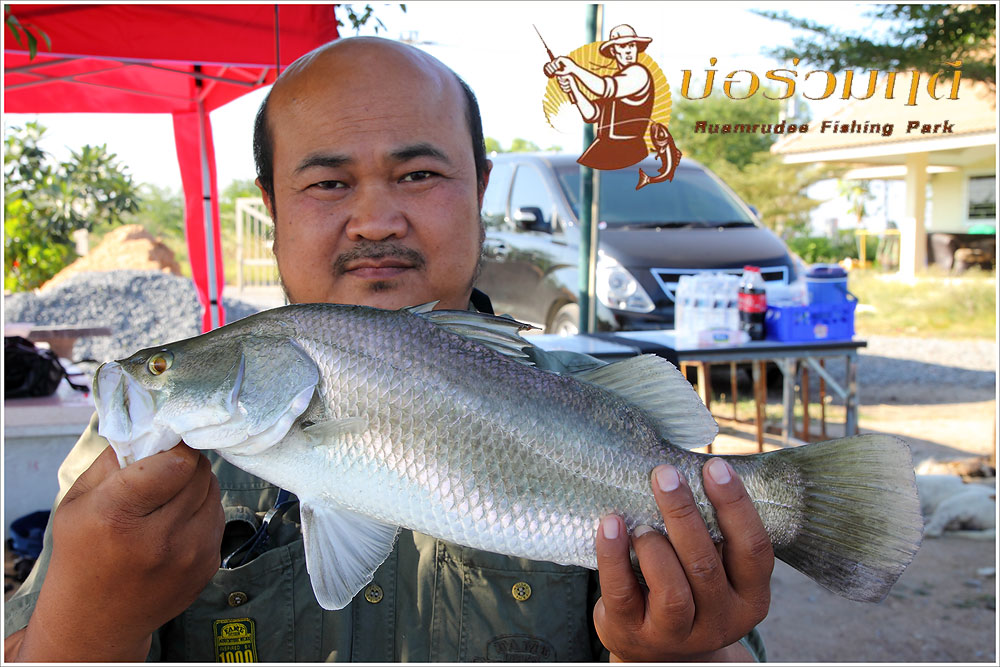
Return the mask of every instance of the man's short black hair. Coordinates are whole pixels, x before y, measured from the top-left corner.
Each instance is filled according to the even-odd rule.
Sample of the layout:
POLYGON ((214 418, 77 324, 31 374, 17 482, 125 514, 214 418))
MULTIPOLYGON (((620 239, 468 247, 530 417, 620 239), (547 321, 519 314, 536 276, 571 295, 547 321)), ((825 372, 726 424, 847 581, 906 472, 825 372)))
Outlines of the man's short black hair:
MULTIPOLYGON (((258 180, 274 207, 273 154, 274 148, 272 132, 267 119, 267 112, 270 90, 259 108, 255 119, 253 139, 253 151, 258 180)), ((477 180, 480 189, 484 189, 487 170, 487 162, 480 110, 475 94, 464 80, 452 71, 463 92, 466 100, 466 118, 472 141, 477 180)))

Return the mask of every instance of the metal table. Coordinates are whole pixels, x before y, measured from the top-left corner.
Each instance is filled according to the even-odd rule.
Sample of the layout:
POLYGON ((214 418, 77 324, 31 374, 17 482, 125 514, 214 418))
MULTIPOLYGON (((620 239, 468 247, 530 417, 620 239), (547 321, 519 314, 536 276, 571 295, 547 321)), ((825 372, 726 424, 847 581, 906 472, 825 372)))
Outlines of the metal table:
MULTIPOLYGON (((782 393, 783 417, 782 429, 784 444, 788 444, 793 425, 796 377, 800 363, 816 372, 845 403, 845 435, 855 435, 858 429, 858 391, 857 372, 858 350, 868 344, 864 340, 811 341, 807 342, 755 341, 735 346, 695 347, 678 346, 674 330, 653 330, 587 334, 563 337, 549 334, 531 336, 531 342, 545 350, 567 350, 589 354, 601 359, 612 361, 639 354, 649 353, 664 357, 679 367, 686 361, 704 364, 736 362, 751 362, 755 390, 762 386, 765 363, 774 362, 783 374, 782 393), (843 357, 846 364, 846 378, 843 384, 833 378, 819 360, 843 357)), ((757 439, 759 448, 763 447, 763 418, 762 401, 757 393, 757 439)), ((704 378, 698 383, 703 400, 707 398, 708 383, 704 378)))

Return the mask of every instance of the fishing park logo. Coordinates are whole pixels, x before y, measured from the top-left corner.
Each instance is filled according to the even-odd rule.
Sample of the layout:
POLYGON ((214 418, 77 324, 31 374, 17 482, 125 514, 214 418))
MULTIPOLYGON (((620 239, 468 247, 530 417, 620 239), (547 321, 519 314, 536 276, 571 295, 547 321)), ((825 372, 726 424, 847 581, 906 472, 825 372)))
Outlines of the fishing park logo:
POLYGON ((585 166, 601 170, 615 170, 635 165, 652 153, 660 160, 659 174, 651 176, 640 169, 636 190, 651 184, 671 181, 682 155, 668 129, 672 104, 669 86, 660 66, 644 52, 653 38, 638 35, 630 25, 622 24, 611 29, 607 40, 584 45, 564 56, 556 57, 545 44, 550 61, 542 68, 548 78, 542 106, 547 122, 557 131, 564 131, 579 119, 595 126, 594 139, 577 161, 585 166))

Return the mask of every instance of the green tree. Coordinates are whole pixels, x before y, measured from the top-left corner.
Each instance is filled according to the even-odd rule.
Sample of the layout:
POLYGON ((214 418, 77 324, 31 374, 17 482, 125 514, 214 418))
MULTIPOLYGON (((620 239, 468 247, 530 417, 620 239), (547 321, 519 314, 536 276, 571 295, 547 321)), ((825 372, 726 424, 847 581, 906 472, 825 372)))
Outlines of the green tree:
POLYGON ((866 215, 867 203, 874 199, 869 181, 855 180, 843 180, 838 183, 838 193, 848 201, 848 212, 856 216, 856 226, 861 229, 863 217, 866 215))
POLYGON ((78 151, 72 151, 70 160, 55 165, 39 144, 46 128, 37 123, 27 123, 24 128, 13 127, 4 140, 4 173, 5 289, 26 290, 36 287, 63 268, 74 256, 71 234, 76 230, 118 224, 125 216, 138 210, 139 199, 132 178, 106 146, 85 146, 78 151))
POLYGON ((767 151, 782 136, 770 133, 748 132, 721 134, 705 132, 696 132, 696 123, 703 121, 714 124, 734 126, 738 124, 754 125, 778 123, 782 102, 766 98, 761 91, 746 100, 732 100, 723 96, 710 96, 701 100, 678 99, 671 113, 670 131, 683 154, 700 162, 713 170, 717 164, 724 163, 742 168, 752 162, 756 154, 767 151))
POLYGON ((49 51, 51 51, 52 47, 51 41, 48 35, 42 30, 33 24, 29 23, 21 23, 12 12, 10 7, 5 7, 5 25, 9 29, 17 44, 23 46, 26 44, 29 51, 29 60, 33 60, 37 53, 38 43, 39 37, 44 41, 49 51), (22 43, 22 34, 25 41, 22 43))
POLYGON ((484 141, 486 153, 489 154, 496 152, 496 153, 500 153, 505 152, 502 146, 498 140, 492 137, 485 137, 484 141))
POLYGON ((828 166, 820 165, 787 165, 778 157, 766 152, 759 152, 742 168, 730 163, 719 162, 712 169, 721 178, 748 204, 755 207, 763 223, 785 239, 804 233, 808 225, 810 212, 822 202, 809 197, 805 191, 820 180, 836 177, 840 172, 828 166))
MULTIPOLYGON (((356 34, 369 20, 374 19, 374 30, 377 34, 380 30, 388 30, 381 19, 374 15, 374 9, 370 4, 366 4, 363 9, 358 10, 351 4, 341 4, 336 8, 345 12, 350 23, 356 34)), ((339 18, 337 18, 337 26, 344 27, 344 22, 339 18)), ((398 5, 402 12, 406 13, 406 4, 398 5)))
MULTIPOLYGON (((762 90, 746 100, 734 100, 724 97, 708 97, 702 100, 680 99, 673 108, 670 130, 684 156, 700 162, 716 173, 745 201, 756 208, 763 223, 783 237, 788 238, 802 232, 808 224, 810 212, 821 202, 806 195, 806 190, 817 181, 835 176, 838 172, 828 167, 789 165, 770 153, 770 147, 785 135, 757 132, 732 132, 724 134, 695 131, 697 122, 704 121, 709 125, 766 125, 779 123, 782 101, 765 97, 762 90)), ((809 119, 803 117, 795 119, 796 125, 809 119)), ((775 98, 777 92, 768 91, 775 98)))
MULTIPOLYGON (((509 148, 504 148, 499 141, 491 137, 487 137, 484 140, 487 154, 494 152, 500 153, 513 152, 539 152, 543 150, 534 142, 523 138, 517 137, 513 139, 509 148)), ((561 152, 563 147, 554 145, 544 150, 548 152, 561 152)))
POLYGON ((868 69, 913 69, 924 72, 940 72, 945 62, 961 61, 962 78, 986 82, 995 90, 996 56, 996 9, 994 5, 956 4, 883 4, 872 6, 866 14, 875 20, 875 25, 863 34, 851 34, 811 21, 794 17, 785 12, 756 11, 760 15, 808 31, 809 35, 793 39, 793 47, 776 47, 767 54, 784 61, 796 58, 833 72, 860 67, 868 69))

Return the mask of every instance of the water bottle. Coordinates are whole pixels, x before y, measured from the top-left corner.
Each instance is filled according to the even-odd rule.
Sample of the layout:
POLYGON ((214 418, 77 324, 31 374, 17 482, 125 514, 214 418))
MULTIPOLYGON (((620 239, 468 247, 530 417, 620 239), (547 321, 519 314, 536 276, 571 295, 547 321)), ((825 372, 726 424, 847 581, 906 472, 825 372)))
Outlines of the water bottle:
POLYGON ((674 317, 675 331, 678 342, 685 341, 690 338, 691 320, 690 308, 691 298, 691 289, 690 276, 683 275, 679 277, 675 291, 675 312, 674 317))
POLYGON ((738 297, 740 277, 732 274, 726 274, 725 295, 726 293, 725 312, 725 328, 731 331, 741 331, 739 316, 738 305, 738 297))
POLYGON ((765 336, 765 321, 767 306, 765 284, 761 275, 759 267, 749 265, 745 266, 739 290, 738 304, 740 319, 740 328, 749 335, 750 340, 763 340, 765 336))

